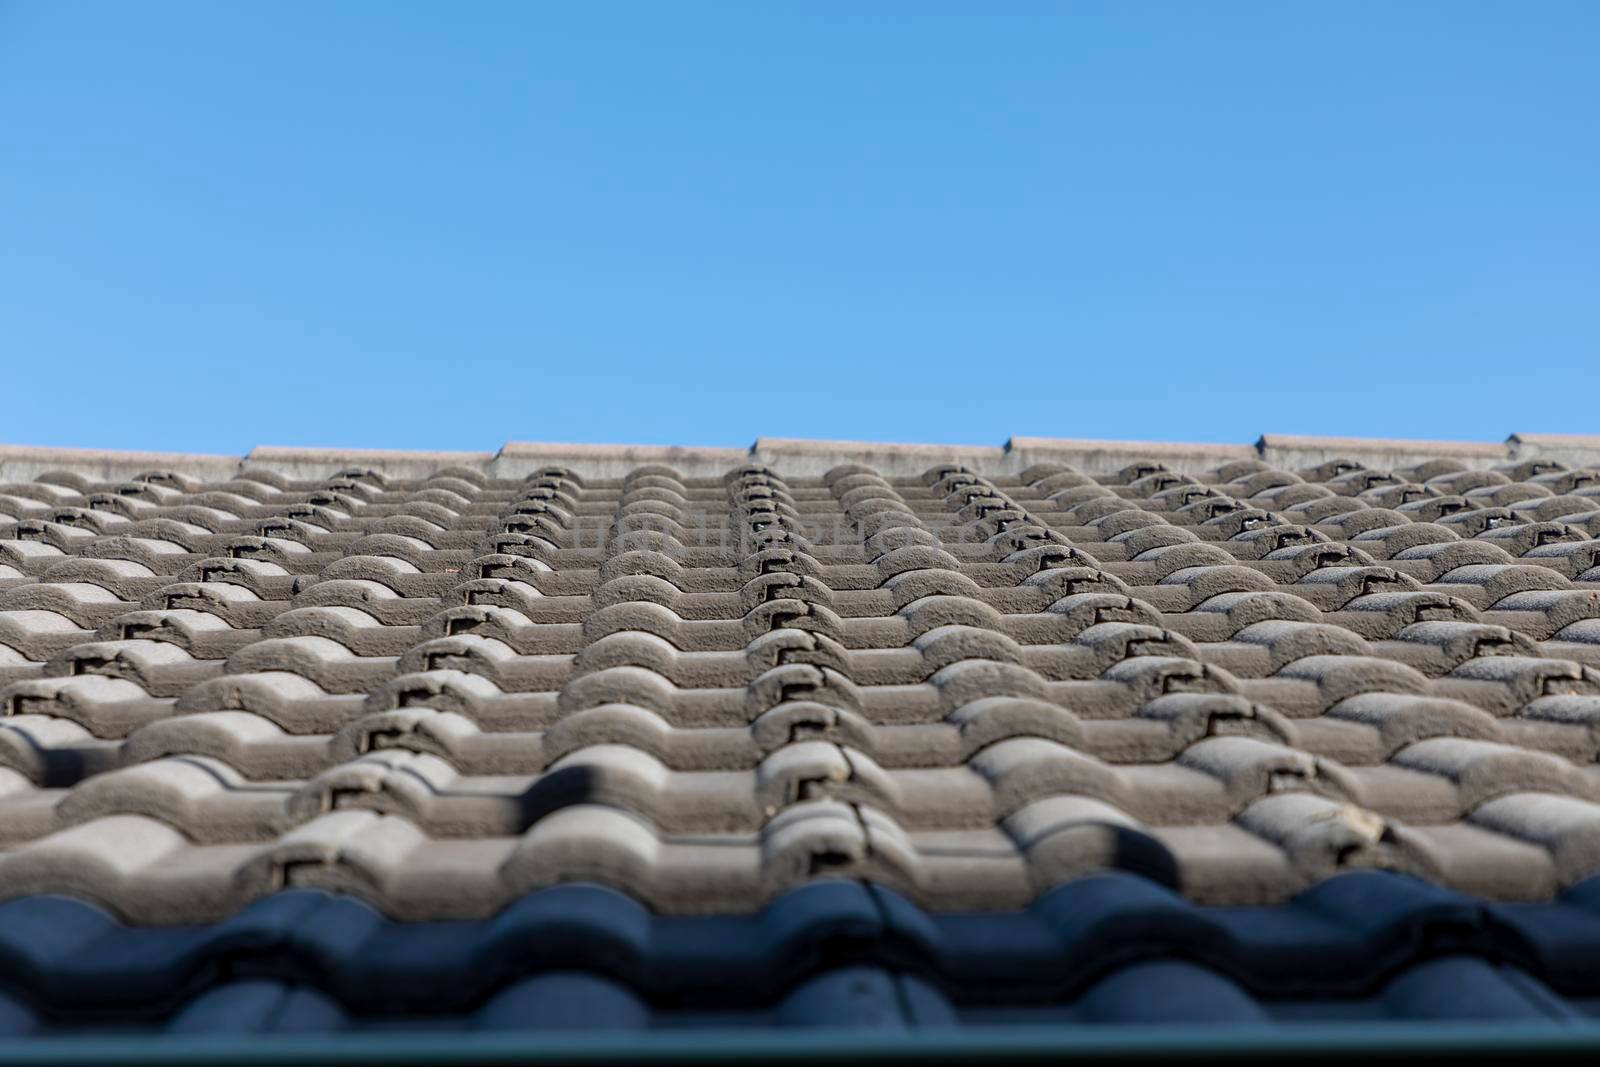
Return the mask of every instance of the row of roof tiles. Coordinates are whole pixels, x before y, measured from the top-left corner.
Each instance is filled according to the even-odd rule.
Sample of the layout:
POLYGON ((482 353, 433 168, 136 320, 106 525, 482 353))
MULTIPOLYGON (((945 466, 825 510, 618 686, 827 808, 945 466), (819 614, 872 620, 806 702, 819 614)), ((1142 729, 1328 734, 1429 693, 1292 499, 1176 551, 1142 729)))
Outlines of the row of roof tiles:
POLYGON ((616 485, 548 469, 519 486, 460 469, 409 483, 358 470, 299 485, 260 471, 217 487, 168 476, 105 486, 57 475, 0 494, 20 515, 3 533, 16 805, 5 875, 13 889, 67 887, 145 919, 228 912, 278 885, 306 880, 358 889, 401 915, 484 914, 543 880, 606 877, 671 910, 741 910, 819 871, 868 871, 937 906, 1002 906, 1096 866, 1142 866, 1211 899, 1275 899, 1353 859, 1387 863, 1502 896, 1539 897, 1594 870, 1598 805, 1588 798, 1585 742, 1541 757, 1543 732, 1591 734, 1600 695, 1585 658, 1596 595, 1583 554, 1593 478, 1542 459, 1473 474, 1458 460, 1436 457, 1382 478, 1342 460, 1288 473, 1258 460, 1232 460, 1200 481, 1145 461, 1096 480, 1056 463, 993 482, 945 464, 892 483, 857 462, 793 484, 744 464, 706 484, 662 465, 635 468, 616 485), (299 763, 289 788, 235 777, 276 729, 314 742, 338 767, 299 763), (485 771, 543 779, 473 783, 454 763, 476 729, 528 762, 485 771), (1139 734, 1142 720, 1168 747, 1119 752, 1125 770, 1096 763, 1104 725, 1139 734), (673 767, 670 736, 704 744, 720 731, 742 761, 673 767), (1374 744, 1372 782, 1326 754, 1358 733, 1374 744), (945 745, 898 745, 899 730, 945 729, 945 745), (1526 513, 1527 501, 1560 502, 1553 530, 1526 513), (1258 739, 1206 737, 1229 722, 1261 727, 1258 739), (380 737, 439 759, 370 753, 380 737), (1454 530, 1429 520, 1487 515, 1502 521, 1454 530), (242 538, 225 530, 245 512, 267 525, 242 538), (585 521, 617 535, 578 547, 585 521), (1222 617, 1186 637, 1181 616, 1222 617), (1272 551, 1226 552, 1272 533, 1272 551), (410 523, 375 535, 365 516, 410 523), (1176 720, 1206 724, 1171 744, 1176 720), (1415 500, 1374 496, 1415 484, 1415 500), (676 794, 708 802, 678 814, 676 794), (1453 500, 1449 515, 1414 509, 1453 500))
POLYGON ((1485 904, 1393 874, 1359 873, 1330 878, 1278 909, 1196 907, 1156 884, 1128 874, 1088 877, 1056 888, 1022 912, 929 914, 883 885, 823 882, 784 894, 751 916, 658 916, 623 893, 591 885, 564 885, 523 896, 491 921, 393 923, 356 899, 294 889, 263 899, 221 925, 130 929, 91 905, 58 898, 31 898, 0 904, 0 1035, 46 1031, 61 1020, 110 1026, 157 1023, 174 1030, 331 1031, 406 1020, 419 1027, 560 1029, 706 1024, 717 1020, 788 1026, 982 1023, 988 1021, 1237 1023, 1326 1019, 1467 1019, 1580 1021, 1591 1013, 1600 927, 1594 882, 1578 886, 1550 905, 1485 904))
POLYGON ((1377 467, 1402 467, 1442 456, 1475 468, 1536 458, 1580 466, 1600 462, 1600 436, 1514 433, 1502 442, 1426 441, 1263 434, 1254 444, 1133 442, 1013 436, 1001 446, 873 443, 760 437, 747 449, 700 447, 509 442, 496 452, 257 447, 243 457, 209 454, 114 451, 0 444, 0 480, 26 480, 56 469, 113 480, 152 468, 176 470, 207 480, 224 480, 244 470, 266 470, 297 478, 319 478, 351 466, 368 466, 400 477, 422 476, 444 467, 465 467, 503 478, 519 478, 546 464, 560 463, 587 477, 618 477, 644 464, 669 464, 693 478, 713 475, 749 461, 773 466, 793 477, 816 476, 842 463, 865 463, 892 477, 919 472, 936 461, 973 464, 993 475, 1015 473, 1039 462, 1067 463, 1089 474, 1106 474, 1138 459, 1157 460, 1182 473, 1196 473, 1236 459, 1262 459, 1276 466, 1305 467, 1340 458, 1353 458, 1377 467))

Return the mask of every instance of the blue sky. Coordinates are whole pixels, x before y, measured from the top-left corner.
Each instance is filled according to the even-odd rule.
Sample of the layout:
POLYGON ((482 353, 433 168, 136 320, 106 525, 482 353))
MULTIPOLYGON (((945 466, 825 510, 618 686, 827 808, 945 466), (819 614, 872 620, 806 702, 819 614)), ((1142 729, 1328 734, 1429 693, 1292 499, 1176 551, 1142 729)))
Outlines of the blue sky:
POLYGON ((745 445, 758 435, 994 443, 1011 434, 1242 442, 1263 431, 1473 439, 1523 432, 1600 432, 1595 399, 1600 333, 1600 3, 1152 3, 969 5, 725 4, 0 2, 0 338, 6 443, 241 452, 256 444, 492 449, 507 439, 745 445))

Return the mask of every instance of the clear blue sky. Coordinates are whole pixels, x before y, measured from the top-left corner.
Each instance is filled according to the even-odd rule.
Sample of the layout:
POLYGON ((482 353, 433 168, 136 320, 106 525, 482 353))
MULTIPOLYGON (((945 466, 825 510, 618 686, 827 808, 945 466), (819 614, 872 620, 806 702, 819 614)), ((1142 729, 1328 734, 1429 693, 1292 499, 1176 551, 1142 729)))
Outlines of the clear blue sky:
POLYGON ((492 449, 507 439, 745 444, 758 435, 994 443, 1014 434, 1171 440, 1249 440, 1262 431, 1484 439, 1515 431, 1600 432, 1600 3, 1060 3, 977 16, 928 4, 167 3, 0 0, 0 440, 16 443, 240 452, 256 444, 492 449))

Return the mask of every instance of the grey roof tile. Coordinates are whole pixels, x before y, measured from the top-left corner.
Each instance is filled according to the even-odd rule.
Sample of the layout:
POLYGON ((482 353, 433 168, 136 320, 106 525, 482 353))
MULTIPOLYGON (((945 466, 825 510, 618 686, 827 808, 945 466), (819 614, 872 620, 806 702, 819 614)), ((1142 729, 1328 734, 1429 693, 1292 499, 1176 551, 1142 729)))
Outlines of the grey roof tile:
MULTIPOLYGON (((1256 446, 1152 446, 1014 438, 1003 450, 760 440, 749 451, 510 445, 493 455, 260 449, 238 460, 60 455, 0 449, 0 514, 0 893, 77 895, 137 924, 222 921, 295 885, 345 892, 404 920, 491 917, 539 887, 580 880, 614 886, 664 915, 748 915, 815 879, 875 881, 934 914, 1023 908, 1105 868, 1142 872, 1205 904, 1277 904, 1339 872, 1377 866, 1499 900, 1541 901, 1600 872, 1600 549, 1586 520, 1600 448, 1521 436, 1502 446, 1268 438, 1256 446)), ((871 968, 768 1001, 776 1019, 847 1015, 944 1018, 959 1000, 871 968)), ((281 982, 237 983, 197 1000, 170 1025, 206 1029, 219 1012, 265 1028, 343 1027, 345 1006, 281 982)), ((627 988, 550 975, 486 1000, 481 1025, 499 1025, 541 997, 644 1025, 654 1008, 627 988)), ((1165 966, 1125 974, 1073 1009, 1081 1018, 1123 1018, 1135 990, 1184 990, 1243 1019, 1257 1005, 1207 976, 1165 966)), ((1389 986, 1380 1009, 1424 1013, 1439 976, 1422 970, 1389 986)), ((1497 979, 1445 969, 1502 1007, 1497 979)))

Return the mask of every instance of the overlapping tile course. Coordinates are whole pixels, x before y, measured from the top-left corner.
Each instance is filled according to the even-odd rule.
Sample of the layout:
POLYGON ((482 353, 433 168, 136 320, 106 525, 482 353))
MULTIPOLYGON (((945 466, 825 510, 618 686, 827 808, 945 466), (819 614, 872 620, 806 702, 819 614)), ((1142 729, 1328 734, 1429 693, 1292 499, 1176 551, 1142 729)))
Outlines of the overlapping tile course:
MULTIPOLYGON (((934 912, 1017 909, 1093 871, 1132 870, 1207 904, 1278 903, 1342 870, 1383 867, 1494 900, 1544 900, 1600 869, 1600 469, 1518 451, 1584 457, 1585 442, 1521 437, 1506 446, 1367 448, 1263 440, 1254 448, 1205 447, 1205 470, 1170 447, 1110 469, 1130 447, 1016 441, 1004 451, 762 443, 744 453, 508 448, 486 455, 367 457, 288 453, 131 472, 112 455, 89 462, 102 476, 45 470, 0 491, 0 893, 66 893, 141 925, 221 921, 287 887, 350 893, 397 920, 486 918, 538 888, 574 881, 614 886, 659 914, 751 913, 815 878, 864 879, 934 912)), ((43 463, 14 449, 0 466, 43 463)))
POLYGON ((753 916, 653 916, 625 894, 593 886, 560 886, 527 895, 491 921, 395 923, 350 897, 294 889, 260 900, 226 922, 207 926, 125 927, 88 904, 41 896, 0 905, 0 1037, 98 1033, 246 1034, 497 1031, 867 1028, 896 1031, 1006 1024, 1301 1024, 1311 1022, 1541 1023, 1595 1035, 1593 957, 1600 945, 1596 882, 1569 893, 1559 904, 1485 905, 1397 874, 1359 871, 1336 876, 1281 907, 1201 909, 1136 875, 1095 875, 1049 891, 1025 912, 928 914, 884 887, 827 879, 785 893, 753 916))

